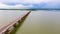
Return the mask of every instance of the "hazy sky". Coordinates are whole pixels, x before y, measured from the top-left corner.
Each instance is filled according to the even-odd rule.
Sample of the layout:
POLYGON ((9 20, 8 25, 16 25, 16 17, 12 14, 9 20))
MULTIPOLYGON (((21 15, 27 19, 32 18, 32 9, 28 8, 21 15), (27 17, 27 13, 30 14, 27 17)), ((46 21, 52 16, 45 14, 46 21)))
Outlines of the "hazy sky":
POLYGON ((24 9, 37 8, 60 8, 60 0, 0 0, 0 8, 8 8, 8 9, 12 8, 15 9, 13 8, 20 9, 24 9))

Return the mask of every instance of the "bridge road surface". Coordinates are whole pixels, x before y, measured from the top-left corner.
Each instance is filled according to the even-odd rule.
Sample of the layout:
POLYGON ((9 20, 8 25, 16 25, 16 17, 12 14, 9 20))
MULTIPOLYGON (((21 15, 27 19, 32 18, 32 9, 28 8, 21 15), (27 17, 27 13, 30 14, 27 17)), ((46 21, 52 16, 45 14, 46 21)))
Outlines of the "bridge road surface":
POLYGON ((20 17, 24 15, 24 14, 29 12, 30 11, 26 11, 14 10, 0 10, 0 31, 1 29, 2 28, 10 23, 20 17))
POLYGON ((60 12, 58 11, 47 11, 41 10, 39 11, 32 11, 26 19, 22 25, 15 34, 60 34, 60 12))

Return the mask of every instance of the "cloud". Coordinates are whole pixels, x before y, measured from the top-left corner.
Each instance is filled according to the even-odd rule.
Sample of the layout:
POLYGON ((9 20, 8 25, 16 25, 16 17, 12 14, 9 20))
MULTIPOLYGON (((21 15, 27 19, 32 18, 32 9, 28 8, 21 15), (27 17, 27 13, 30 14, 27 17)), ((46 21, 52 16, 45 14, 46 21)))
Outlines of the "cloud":
POLYGON ((35 9, 33 8, 38 9, 60 9, 60 0, 52 0, 48 2, 42 2, 38 4, 33 4, 34 7, 31 8, 35 9))
POLYGON ((32 7, 32 5, 24 6, 26 5, 21 4, 13 6, 8 5, 0 3, 0 9, 28 9, 32 7))
POLYGON ((55 9, 60 9, 60 0, 53 0, 49 2, 48 2, 43 6, 42 7, 42 8, 46 8, 55 9))
POLYGON ((11 4, 9 3, 20 4, 25 4, 23 3, 28 4, 38 4, 42 2, 50 2, 52 0, 0 0, 1 3, 2 1, 5 5, 7 3, 11 4))
POLYGON ((0 8, 13 8, 22 9, 26 9, 24 8, 28 9, 33 7, 33 8, 37 6, 39 5, 37 4, 40 4, 42 2, 47 2, 49 0, 0 0, 1 4, 0 2, 0 8))
POLYGON ((12 9, 10 8, 16 9, 14 8, 19 9, 27 9, 31 8, 29 9, 34 8, 60 8, 60 0, 0 0, 1 4, 0 2, 0 8, 5 8, 12 9))
POLYGON ((19 0, 7 0, 3 1, 5 0, 0 0, 0 10, 1 8, 8 9, 28 9, 32 7, 32 4, 23 3, 19 0))

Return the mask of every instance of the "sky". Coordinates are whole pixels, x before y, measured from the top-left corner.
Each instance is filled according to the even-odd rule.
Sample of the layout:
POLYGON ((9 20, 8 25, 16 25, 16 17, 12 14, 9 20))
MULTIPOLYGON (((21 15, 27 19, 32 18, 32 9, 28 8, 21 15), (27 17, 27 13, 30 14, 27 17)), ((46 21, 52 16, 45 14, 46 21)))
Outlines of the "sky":
POLYGON ((43 8, 52 9, 59 9, 60 7, 60 0, 0 0, 0 9, 39 9, 43 8))

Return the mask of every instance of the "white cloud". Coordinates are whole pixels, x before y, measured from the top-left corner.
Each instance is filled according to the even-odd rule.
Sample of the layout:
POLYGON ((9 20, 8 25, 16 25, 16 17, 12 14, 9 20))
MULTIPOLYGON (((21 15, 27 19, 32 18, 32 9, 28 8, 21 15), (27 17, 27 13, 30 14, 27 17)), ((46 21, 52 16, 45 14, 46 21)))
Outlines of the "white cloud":
POLYGON ((25 5, 19 4, 19 5, 15 5, 15 6, 9 6, 9 5, 7 5, 0 3, 0 9, 28 9, 33 6, 32 5, 29 5, 29 6, 24 6, 25 5), (29 7, 29 8, 28 7, 29 7))
POLYGON ((32 4, 36 4, 44 2, 46 2, 44 3, 49 2, 60 1, 60 0, 0 0, 0 2, 5 3, 13 2, 14 3, 25 3, 32 4))
POLYGON ((45 4, 47 5, 43 6, 43 8, 49 8, 56 9, 60 9, 60 0, 53 0, 51 1, 45 4))
POLYGON ((43 2, 49 2, 51 0, 22 0, 23 3, 35 4, 37 4, 43 2))
POLYGON ((50 6, 54 5, 53 6, 60 3, 60 0, 0 0, 1 4, 0 2, 0 8, 5 8, 12 9, 10 8, 16 9, 14 8, 21 9, 28 9, 34 6, 32 5, 35 4, 46 3, 47 4, 46 7, 50 5, 50 6), (16 5, 15 6, 7 5, 5 4, 8 3, 8 4, 11 3, 15 3, 16 5), (28 5, 22 5, 24 4, 30 4, 28 5), (51 5, 51 3, 52 3, 52 4, 51 5))
POLYGON ((37 4, 43 2, 48 2, 52 0, 0 0, 0 2, 6 3, 10 2, 19 3, 26 3, 33 4, 37 4))
POLYGON ((0 0, 0 10, 1 8, 4 9, 28 9, 32 7, 32 5, 31 4, 27 5, 26 6, 20 3, 21 4, 15 5, 14 6, 12 5, 13 6, 4 4, 5 3, 13 2, 14 3, 19 3, 21 1, 19 0, 7 0, 3 1, 5 0, 0 0))

